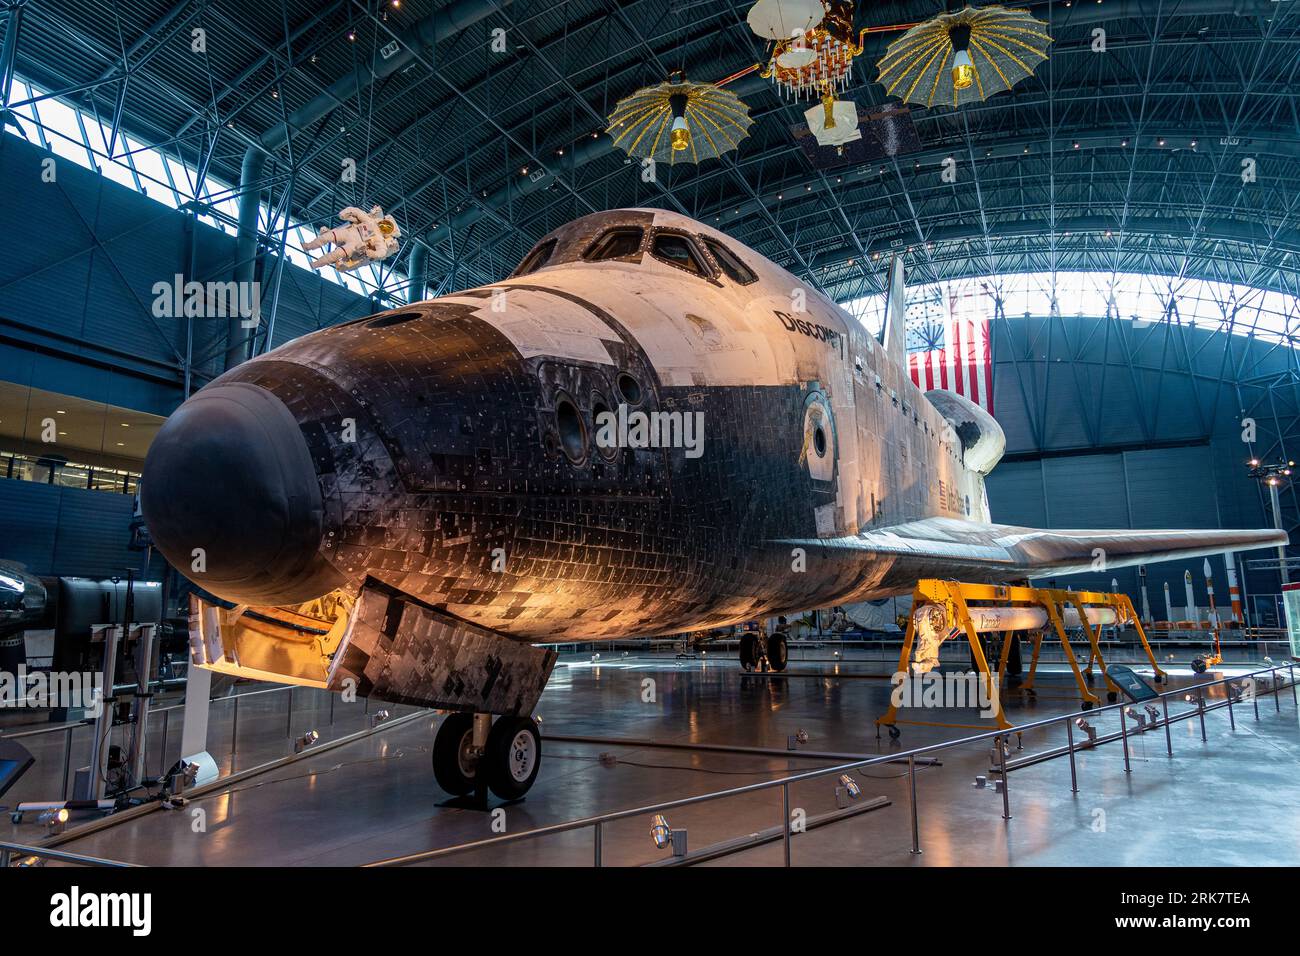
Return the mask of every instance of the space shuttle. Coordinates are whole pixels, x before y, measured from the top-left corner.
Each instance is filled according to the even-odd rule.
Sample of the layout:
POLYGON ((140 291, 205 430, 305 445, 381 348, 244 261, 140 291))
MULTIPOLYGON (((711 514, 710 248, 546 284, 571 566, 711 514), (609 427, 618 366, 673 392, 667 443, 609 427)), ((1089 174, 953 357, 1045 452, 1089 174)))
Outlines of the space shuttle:
POLYGON ((1284 544, 1278 530, 1041 530, 993 523, 984 483, 1005 450, 1002 429, 988 412, 951 391, 920 391, 906 372, 902 264, 891 265, 883 342, 823 294, 719 230, 669 211, 630 208, 587 215, 541 238, 508 279, 309 333, 230 370, 186 400, 160 429, 142 469, 141 504, 153 540, 171 564, 202 590, 191 602, 193 663, 219 672, 449 710, 432 751, 436 779, 455 795, 486 788, 505 800, 523 796, 537 775, 541 742, 531 715, 556 661, 554 643, 678 633, 908 592, 924 576, 997 583, 1171 559, 1284 544))

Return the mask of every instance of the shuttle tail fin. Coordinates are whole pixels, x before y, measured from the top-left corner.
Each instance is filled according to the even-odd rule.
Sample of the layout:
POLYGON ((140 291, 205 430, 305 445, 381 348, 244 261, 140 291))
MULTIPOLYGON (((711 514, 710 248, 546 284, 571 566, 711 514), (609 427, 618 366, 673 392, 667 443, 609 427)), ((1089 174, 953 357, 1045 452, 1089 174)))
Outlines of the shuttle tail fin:
POLYGON ((883 345, 886 352, 899 364, 906 366, 905 322, 906 318, 905 286, 902 257, 897 255, 891 258, 888 271, 886 312, 883 333, 883 345))

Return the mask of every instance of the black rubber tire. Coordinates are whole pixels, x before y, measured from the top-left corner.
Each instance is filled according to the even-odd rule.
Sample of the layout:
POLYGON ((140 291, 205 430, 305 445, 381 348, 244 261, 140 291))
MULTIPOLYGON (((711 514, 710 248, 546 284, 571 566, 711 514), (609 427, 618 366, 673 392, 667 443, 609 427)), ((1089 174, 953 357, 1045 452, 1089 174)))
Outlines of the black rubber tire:
POLYGON ((473 716, 465 713, 453 713, 444 719, 435 737, 432 758, 432 763, 436 781, 443 790, 454 796, 462 796, 474 791, 476 773, 467 774, 461 762, 460 755, 465 736, 469 734, 472 742, 473 716))
POLYGON ((503 716, 498 719, 492 727, 481 763, 486 774, 489 789, 501 800, 511 801, 523 798, 535 781, 541 765, 541 739, 536 722, 530 717, 503 716), (519 740, 521 735, 529 739, 519 740), (520 769, 524 771, 523 775, 518 774, 520 769))
POLYGON ((1197 657, 1192 660, 1190 666, 1194 673, 1200 674, 1204 673, 1209 669, 1206 660, 1202 657, 1197 657))
POLYGON ((901 734, 901 730, 897 726, 891 725, 888 728, 889 735, 891 739, 896 740, 900 738, 901 734))
POLYGON ((784 671, 788 662, 788 646, 785 633, 777 632, 770 636, 767 641, 767 657, 771 670, 777 672, 784 671))
POLYGON ((739 658, 742 668, 747 671, 751 671, 757 666, 757 636, 751 633, 741 634, 739 645, 739 658))
POLYGON ((1107 692, 1107 699, 1108 703, 1116 703, 1118 699, 1118 692, 1112 691, 1107 692))

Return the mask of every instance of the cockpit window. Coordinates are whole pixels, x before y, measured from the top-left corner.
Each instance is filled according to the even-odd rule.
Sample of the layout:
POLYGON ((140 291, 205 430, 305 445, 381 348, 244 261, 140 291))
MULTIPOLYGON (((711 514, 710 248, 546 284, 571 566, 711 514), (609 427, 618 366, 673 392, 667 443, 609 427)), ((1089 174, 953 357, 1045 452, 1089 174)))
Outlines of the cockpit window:
POLYGON ((699 276, 706 277, 710 274, 693 242, 683 235, 666 232, 656 232, 651 247, 652 255, 673 265, 699 276))
POLYGON ((514 272, 514 277, 526 276, 536 271, 544 266, 550 258, 556 247, 556 239, 552 238, 538 246, 528 255, 514 272))
POLYGON ((602 261, 635 256, 640 250, 644 233, 642 229, 622 227, 609 230, 596 240, 583 256, 588 261, 602 261))
POLYGON ((704 242, 719 266, 729 279, 741 285, 746 285, 756 281, 758 277, 722 243, 705 238, 704 242))

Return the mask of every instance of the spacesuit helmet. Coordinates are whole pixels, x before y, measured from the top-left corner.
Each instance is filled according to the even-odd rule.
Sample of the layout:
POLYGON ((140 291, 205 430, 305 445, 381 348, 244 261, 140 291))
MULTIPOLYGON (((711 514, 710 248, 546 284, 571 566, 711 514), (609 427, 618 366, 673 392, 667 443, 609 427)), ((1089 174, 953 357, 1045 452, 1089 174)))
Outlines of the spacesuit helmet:
POLYGON ((400 229, 397 225, 394 219, 390 216, 384 216, 378 223, 378 227, 381 233, 388 239, 399 239, 401 235, 400 229))

